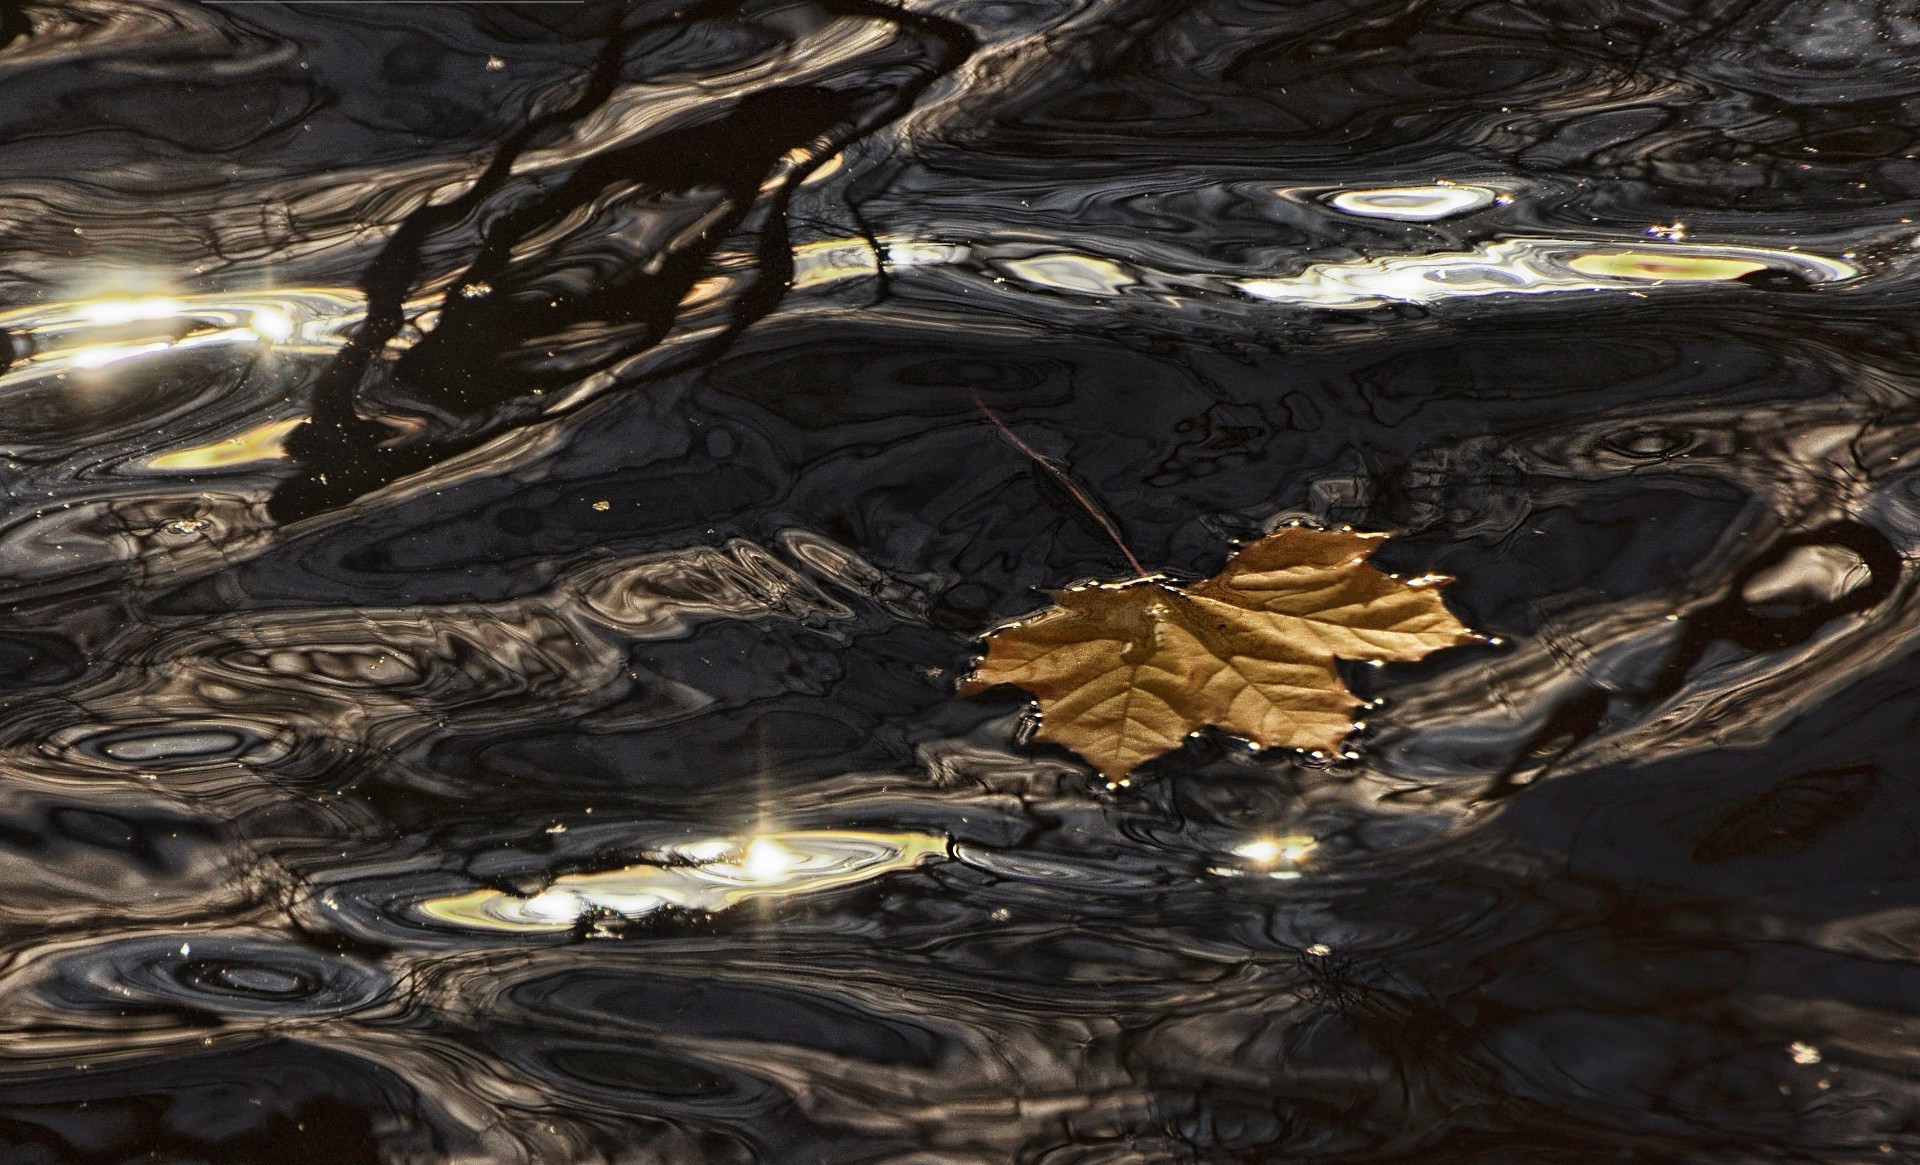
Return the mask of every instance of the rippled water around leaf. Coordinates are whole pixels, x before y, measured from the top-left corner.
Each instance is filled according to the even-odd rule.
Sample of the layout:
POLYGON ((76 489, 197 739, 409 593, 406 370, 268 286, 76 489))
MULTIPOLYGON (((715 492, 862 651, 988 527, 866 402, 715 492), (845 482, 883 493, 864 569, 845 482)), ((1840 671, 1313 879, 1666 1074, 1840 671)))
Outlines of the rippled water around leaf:
POLYGON ((0 1162, 897 1164, 1857 1162, 1920 1159, 1920 803, 1911 784, 1920 715, 1920 377, 1914 360, 1920 154, 1920 16, 1892 0, 1163 0, 324 5, 63 0, 0 4, 0 702, 0 1162), (1033 733, 1019 693, 956 694, 985 633, 1073 581, 1132 573, 1093 515, 993 426, 986 411, 1083 485, 1148 569, 1199 580, 1243 541, 1290 521, 1388 532, 1383 569, 1453 575, 1452 611, 1495 640, 1346 676, 1370 704, 1343 754, 1257 753, 1209 730, 1115 786, 1033 733))

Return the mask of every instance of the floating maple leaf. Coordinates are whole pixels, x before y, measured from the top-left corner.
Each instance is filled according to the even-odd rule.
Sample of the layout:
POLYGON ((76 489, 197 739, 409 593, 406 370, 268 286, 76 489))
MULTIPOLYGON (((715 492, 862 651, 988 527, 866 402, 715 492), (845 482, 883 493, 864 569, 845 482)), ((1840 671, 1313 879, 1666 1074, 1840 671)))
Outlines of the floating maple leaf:
POLYGON ((1215 725, 1262 746, 1333 750, 1350 731, 1357 700, 1340 681, 1335 659, 1416 660, 1437 649, 1478 640, 1444 608, 1435 577, 1402 581, 1373 568, 1366 558, 1382 535, 1288 527, 1242 548, 1217 576, 1182 589, 1156 578, 1051 591, 1054 607, 990 634, 987 655, 961 686, 964 694, 1012 683, 1035 695, 1042 711, 1039 738, 1063 744, 1092 762, 1108 779, 1118 779, 1204 726, 1215 725))

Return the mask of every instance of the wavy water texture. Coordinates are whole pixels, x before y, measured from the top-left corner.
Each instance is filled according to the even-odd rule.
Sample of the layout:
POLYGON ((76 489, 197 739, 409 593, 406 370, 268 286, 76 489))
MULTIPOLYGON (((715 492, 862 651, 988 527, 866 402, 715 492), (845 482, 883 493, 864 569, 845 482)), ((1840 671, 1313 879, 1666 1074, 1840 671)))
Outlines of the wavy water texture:
POLYGON ((1030 1165, 1904 1161, 1920 1157, 1920 896, 1908 769, 1920 721, 1920 261, 1920 20, 1892 0, 1430 0, 437 4, 0 3, 0 1162, 1030 1165), (1018 695, 956 696, 983 633, 1078 579, 1214 574, 1234 545, 1290 521, 1387 531, 1383 569, 1454 576, 1448 602, 1488 642, 1344 677, 1367 703, 1342 755, 1261 752, 1208 731, 1115 788, 1033 732, 1018 695))

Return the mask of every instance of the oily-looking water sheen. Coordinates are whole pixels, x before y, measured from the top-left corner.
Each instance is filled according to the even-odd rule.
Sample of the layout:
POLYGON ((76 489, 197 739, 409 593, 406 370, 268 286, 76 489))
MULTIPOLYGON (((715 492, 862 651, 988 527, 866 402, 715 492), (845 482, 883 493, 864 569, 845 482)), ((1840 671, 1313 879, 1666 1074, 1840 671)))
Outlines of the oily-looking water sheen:
POLYGON ((0 4, 0 1162, 928 1165, 1748 1163, 1920 1161, 1920 661, 1920 364, 1920 15, 1893 0, 1207 0, 213 4, 168 0, 0 4), (1347 676, 1368 703, 1343 754, 1258 753, 1211 731, 1113 787, 1032 731, 1019 693, 955 694, 986 630, 1045 604, 1041 589, 1131 572, 1092 512, 993 426, 988 410, 1106 512, 1145 567, 1190 580, 1218 571, 1233 544, 1292 521, 1387 532, 1383 569, 1455 576, 1448 602, 1490 642, 1347 676))

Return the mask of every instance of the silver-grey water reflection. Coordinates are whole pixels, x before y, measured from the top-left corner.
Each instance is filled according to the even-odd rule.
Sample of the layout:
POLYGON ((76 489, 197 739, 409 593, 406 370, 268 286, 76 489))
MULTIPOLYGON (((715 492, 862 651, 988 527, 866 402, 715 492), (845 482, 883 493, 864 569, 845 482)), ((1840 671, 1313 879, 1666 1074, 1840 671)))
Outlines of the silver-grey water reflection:
POLYGON ((1156 3, 282 4, 66 0, 0 6, 0 333, 0 1162, 885 1163, 1358 1162, 1859 1162, 1920 1156, 1920 896, 1909 772, 1920 712, 1920 380, 1914 364, 1920 170, 1920 20, 1887 1, 1156 3), (1295 519, 1394 532, 1383 565, 1455 575, 1454 610, 1500 642, 1352 676, 1370 702, 1352 759, 1257 754, 1208 733, 1114 789, 1066 753, 1028 743, 1018 698, 954 696, 983 630, 1044 602, 1037 589, 1126 571, 1115 547, 1053 477, 1000 439, 978 401, 1087 486, 1150 568, 1196 577, 1217 570, 1232 542, 1295 519))

